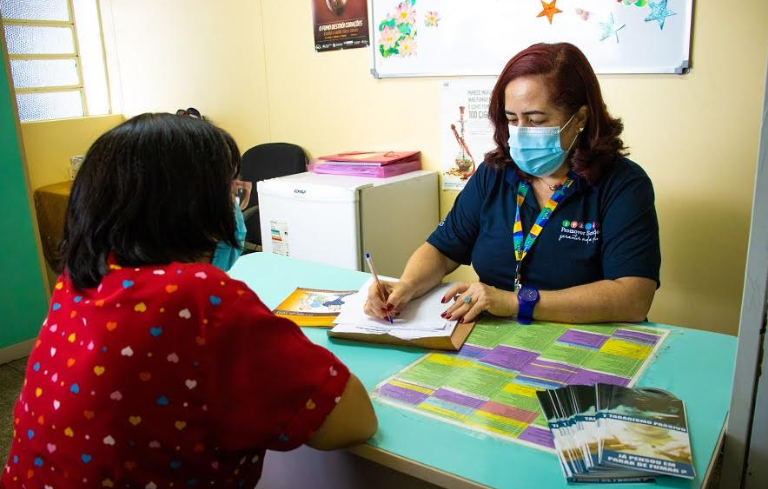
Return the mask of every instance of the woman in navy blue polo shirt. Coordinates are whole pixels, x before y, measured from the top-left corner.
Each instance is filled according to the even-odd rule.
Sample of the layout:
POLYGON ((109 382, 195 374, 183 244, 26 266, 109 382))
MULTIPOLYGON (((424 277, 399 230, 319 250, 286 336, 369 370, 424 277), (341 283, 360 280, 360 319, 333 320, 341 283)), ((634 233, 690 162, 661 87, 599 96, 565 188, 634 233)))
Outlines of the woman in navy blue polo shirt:
POLYGON ((461 264, 472 264, 480 281, 454 285, 443 300, 450 304, 443 316, 472 322, 482 311, 498 316, 516 316, 521 323, 535 319, 574 323, 645 320, 659 282, 660 254, 658 224, 651 181, 640 166, 626 158, 626 150, 620 137, 624 124, 607 112, 597 79, 583 52, 571 44, 535 44, 513 57, 501 73, 491 96, 489 116, 495 128, 494 137, 496 145, 456 199, 453 209, 410 259, 399 282, 384 284, 386 298, 382 298, 374 287, 370 290, 365 312, 382 318, 402 310, 410 300, 427 292, 461 264))

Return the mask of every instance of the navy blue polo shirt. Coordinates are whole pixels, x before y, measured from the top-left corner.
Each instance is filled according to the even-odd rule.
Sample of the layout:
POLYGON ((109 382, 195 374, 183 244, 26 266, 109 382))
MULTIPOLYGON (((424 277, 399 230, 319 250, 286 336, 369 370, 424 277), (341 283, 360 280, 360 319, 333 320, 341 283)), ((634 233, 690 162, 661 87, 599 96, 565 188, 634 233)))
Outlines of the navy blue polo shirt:
MULTIPOLYGON (((652 183, 642 168, 627 158, 618 158, 595 184, 591 184, 579 177, 569 189, 525 258, 521 267, 522 283, 535 286, 541 290, 558 290, 602 280, 631 276, 645 277, 659 282, 660 256, 659 233, 652 183)), ((513 290, 516 263, 512 232, 515 216, 515 204, 519 175, 512 169, 498 171, 482 163, 457 198, 452 209, 427 240, 432 245, 453 261, 466 265, 471 264, 483 283, 507 290, 513 290)), ((525 237, 541 212, 532 190, 527 195, 520 211, 525 237)))

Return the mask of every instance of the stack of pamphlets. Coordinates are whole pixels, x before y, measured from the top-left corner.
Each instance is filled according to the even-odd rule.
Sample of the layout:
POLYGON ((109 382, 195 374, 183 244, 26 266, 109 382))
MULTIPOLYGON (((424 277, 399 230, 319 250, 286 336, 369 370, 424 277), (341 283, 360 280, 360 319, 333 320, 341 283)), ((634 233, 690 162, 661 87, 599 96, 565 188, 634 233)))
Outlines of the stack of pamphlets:
POLYGON ((335 320, 339 314, 348 297, 356 293, 356 290, 346 291, 340 291, 304 288, 296 288, 273 312, 278 316, 290 319, 298 325, 304 327, 332 327, 335 320))
POLYGON ((310 164, 309 171, 315 173, 354 176, 364 176, 380 178, 390 177, 421 169, 420 151, 406 151, 366 152, 356 151, 319 157, 310 164))
POLYGON ((555 446, 566 480, 570 483, 593 483, 654 482, 655 475, 668 475, 690 479, 695 477, 684 402, 663 390, 644 388, 630 388, 606 384, 597 384, 593 386, 572 386, 536 392, 538 399, 553 436, 555 446))

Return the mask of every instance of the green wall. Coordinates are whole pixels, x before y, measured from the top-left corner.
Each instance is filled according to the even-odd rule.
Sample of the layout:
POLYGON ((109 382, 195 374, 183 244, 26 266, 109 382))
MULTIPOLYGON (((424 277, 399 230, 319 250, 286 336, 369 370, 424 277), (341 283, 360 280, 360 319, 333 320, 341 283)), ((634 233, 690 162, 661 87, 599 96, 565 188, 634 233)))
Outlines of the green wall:
POLYGON ((27 187, 25 181, 19 138, 16 131, 16 116, 6 69, 5 55, 0 48, 0 349, 5 347, 36 337, 46 313, 47 303, 35 237, 27 187))

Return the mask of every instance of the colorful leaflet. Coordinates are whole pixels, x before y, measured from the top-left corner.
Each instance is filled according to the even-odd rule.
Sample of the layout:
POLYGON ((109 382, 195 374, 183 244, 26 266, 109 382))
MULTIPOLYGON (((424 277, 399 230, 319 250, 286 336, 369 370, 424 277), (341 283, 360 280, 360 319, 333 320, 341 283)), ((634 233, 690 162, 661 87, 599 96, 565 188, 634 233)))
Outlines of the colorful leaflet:
POLYGON ((655 327, 619 324, 597 325, 573 325, 536 322, 526 327, 513 321, 490 318, 479 322, 461 350, 455 354, 442 352, 428 354, 377 386, 373 397, 379 401, 509 440, 548 450, 554 448, 552 436, 542 415, 536 396, 537 391, 573 385, 592 385, 599 383, 632 387, 668 334, 668 330, 655 327))

